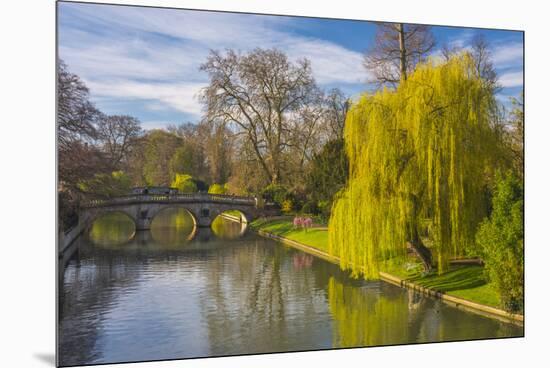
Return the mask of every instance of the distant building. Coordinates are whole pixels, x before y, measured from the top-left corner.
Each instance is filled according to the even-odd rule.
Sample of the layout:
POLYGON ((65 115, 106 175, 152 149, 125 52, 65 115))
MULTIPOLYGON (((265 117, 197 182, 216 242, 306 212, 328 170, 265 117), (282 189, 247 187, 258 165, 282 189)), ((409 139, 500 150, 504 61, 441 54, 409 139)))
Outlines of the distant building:
POLYGON ((151 194, 156 195, 177 194, 179 189, 171 187, 149 186, 145 186, 147 187, 138 187, 132 188, 131 193, 131 194, 136 195, 144 195, 151 194))

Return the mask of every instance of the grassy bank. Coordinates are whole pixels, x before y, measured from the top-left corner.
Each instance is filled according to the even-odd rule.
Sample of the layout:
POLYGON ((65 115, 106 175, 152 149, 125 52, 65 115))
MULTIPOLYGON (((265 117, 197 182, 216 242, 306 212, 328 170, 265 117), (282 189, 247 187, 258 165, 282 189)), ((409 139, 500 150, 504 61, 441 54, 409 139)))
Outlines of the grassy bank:
POLYGON ((295 229, 291 220, 281 219, 275 220, 257 220, 251 223, 251 227, 256 230, 261 230, 296 241, 320 250, 324 252, 328 252, 328 234, 326 230, 314 228, 305 230, 303 229, 295 229))
POLYGON ((383 271, 424 287, 439 291, 449 295, 497 308, 500 308, 500 299, 498 293, 486 281, 483 274, 483 267, 478 265, 455 265, 451 266, 450 270, 439 276, 436 272, 426 275, 422 273, 420 264, 414 259, 410 259, 400 264, 387 266, 383 271))
MULTIPOLYGON (((494 290, 485 280, 483 276, 483 267, 476 265, 468 265, 452 266, 449 271, 441 275, 434 273, 427 275, 423 275, 419 264, 413 257, 404 262, 387 266, 383 271, 419 285, 439 291, 453 296, 493 307, 500 307, 500 300, 498 295, 494 290)), ((256 230, 260 230, 293 240, 328 253, 328 231, 314 228, 306 230, 294 228, 291 219, 281 219, 271 220, 258 220, 251 223, 251 227, 256 230)))

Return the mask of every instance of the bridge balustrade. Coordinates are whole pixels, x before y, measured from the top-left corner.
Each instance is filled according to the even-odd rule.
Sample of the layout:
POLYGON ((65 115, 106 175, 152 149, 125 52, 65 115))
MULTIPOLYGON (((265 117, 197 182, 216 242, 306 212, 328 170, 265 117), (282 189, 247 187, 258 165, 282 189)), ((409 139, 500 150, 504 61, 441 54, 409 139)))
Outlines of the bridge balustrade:
POLYGON ((256 205, 256 199, 252 197, 237 196, 216 194, 179 193, 177 194, 134 194, 107 199, 97 199, 91 200, 83 204, 82 207, 86 208, 91 207, 110 206, 111 205, 133 203, 138 202, 143 203, 166 202, 172 202, 176 203, 185 202, 219 202, 237 204, 256 205))

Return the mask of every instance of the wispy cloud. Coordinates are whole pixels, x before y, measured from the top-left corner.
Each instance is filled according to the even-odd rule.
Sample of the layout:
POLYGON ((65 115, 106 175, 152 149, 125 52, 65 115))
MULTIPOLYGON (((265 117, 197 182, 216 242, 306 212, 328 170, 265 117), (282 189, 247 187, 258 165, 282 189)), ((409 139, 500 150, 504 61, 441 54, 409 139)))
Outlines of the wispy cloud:
POLYGON ((367 79, 368 75, 362 64, 363 56, 359 53, 345 48, 330 42, 316 39, 310 39, 302 37, 283 37, 279 42, 275 42, 274 46, 285 50, 291 59, 308 58, 311 62, 315 78, 321 84, 331 84, 339 82, 344 83, 365 83, 367 79))
POLYGON ((165 120, 148 120, 146 121, 142 121, 141 124, 142 128, 146 130, 161 129, 165 129, 170 125, 177 124, 177 122, 165 120))
POLYGON ((172 108, 198 117, 201 112, 201 106, 197 101, 197 97, 200 89, 206 86, 206 83, 181 82, 175 83, 160 83, 144 82, 121 80, 112 80, 108 82, 103 82, 87 81, 88 86, 99 96, 106 97, 133 98, 143 100, 154 100, 158 102, 146 105, 154 111, 159 109, 160 105, 164 105, 172 108))
MULTIPOLYGON (((90 88, 92 97, 102 109, 102 104, 126 109, 134 107, 136 111, 119 111, 133 115, 142 112, 144 123, 156 127, 167 122, 167 118, 174 116, 174 120, 199 119, 202 111, 197 97, 201 88, 208 84, 208 76, 198 70, 211 49, 223 50, 229 48, 245 52, 257 47, 282 49, 293 60, 308 58, 311 62, 314 76, 322 88, 338 86, 351 95, 365 89, 369 76, 362 64, 363 56, 360 52, 345 47, 321 33, 305 32, 300 21, 290 17, 277 17, 150 8, 123 7, 88 4, 60 3, 59 52, 70 68, 84 79, 90 88)), ((501 76, 500 81, 504 88, 522 86, 521 72, 523 51, 522 43, 498 43, 493 43, 493 61, 501 76)), ((466 30, 455 35, 447 41, 451 47, 468 48, 475 31, 466 30)))
POLYGON ((523 73, 522 71, 519 71, 515 72, 511 72, 503 74, 499 77, 499 81, 502 86, 506 88, 511 87, 519 87, 523 86, 523 73))
POLYGON ((315 79, 321 84, 350 84, 363 83, 368 77, 361 63, 362 54, 325 40, 303 36, 287 31, 291 18, 182 11, 74 4, 63 4, 61 14, 60 55, 88 83, 93 96, 157 101, 140 106, 153 111, 164 105, 199 118, 201 107, 197 99, 198 92, 207 82, 207 76, 199 71, 200 64, 205 61, 210 49, 221 49, 232 48, 242 51, 247 51, 256 47, 278 48, 286 52, 291 60, 306 58, 311 61, 315 79))
POLYGON ((465 29, 459 34, 449 39, 446 43, 449 48, 452 49, 456 48, 457 49, 466 49, 470 48, 471 41, 472 39, 475 35, 475 31, 471 29, 465 29))
POLYGON ((492 58, 494 63, 497 68, 504 68, 512 66, 517 67, 521 67, 523 62, 523 43, 512 43, 510 44, 506 44, 495 47, 492 53, 492 58))

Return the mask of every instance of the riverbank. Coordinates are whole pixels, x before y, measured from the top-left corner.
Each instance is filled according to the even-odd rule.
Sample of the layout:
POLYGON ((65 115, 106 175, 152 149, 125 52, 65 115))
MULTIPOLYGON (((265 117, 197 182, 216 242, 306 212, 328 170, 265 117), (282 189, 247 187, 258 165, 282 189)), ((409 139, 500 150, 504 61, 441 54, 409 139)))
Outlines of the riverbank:
MULTIPOLYGON (((412 289, 427 295, 433 296, 457 307, 466 309, 496 318, 523 324, 523 315, 509 313, 499 308, 500 303, 499 296, 483 278, 483 267, 477 264, 461 264, 453 265, 449 271, 441 275, 432 274, 428 275, 423 275, 420 268, 414 259, 395 265, 387 266, 384 272, 380 272, 380 278, 385 281, 406 288, 412 289)), ((261 235, 278 240, 284 243, 339 265, 339 259, 328 253, 328 232, 323 228, 314 228, 306 230, 294 228, 291 217, 287 218, 267 219, 257 220, 251 223, 250 227, 261 235)))

